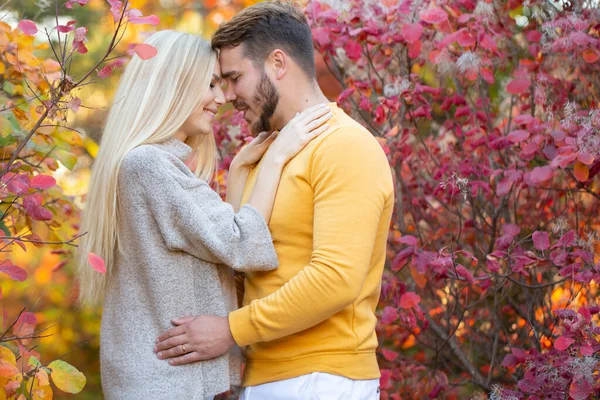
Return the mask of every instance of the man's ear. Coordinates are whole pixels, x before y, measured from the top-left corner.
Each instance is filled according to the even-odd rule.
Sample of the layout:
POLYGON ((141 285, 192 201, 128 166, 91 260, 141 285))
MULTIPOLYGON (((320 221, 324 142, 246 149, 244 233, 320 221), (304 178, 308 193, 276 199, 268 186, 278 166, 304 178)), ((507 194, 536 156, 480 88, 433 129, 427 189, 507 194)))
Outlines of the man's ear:
POLYGON ((288 70, 290 61, 288 56, 283 50, 279 49, 274 49, 269 55, 267 59, 267 64, 272 70, 275 79, 279 80, 284 77, 288 70))

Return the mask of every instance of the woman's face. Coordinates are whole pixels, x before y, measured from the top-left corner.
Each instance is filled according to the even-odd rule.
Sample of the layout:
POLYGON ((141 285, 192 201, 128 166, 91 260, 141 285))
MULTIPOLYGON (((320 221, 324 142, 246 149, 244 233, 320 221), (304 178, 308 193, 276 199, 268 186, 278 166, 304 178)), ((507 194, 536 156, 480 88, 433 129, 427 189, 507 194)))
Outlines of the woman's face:
POLYGON ((221 85, 221 75, 219 63, 217 60, 214 67, 212 79, 209 88, 197 109, 190 115, 181 128, 181 131, 187 136, 193 136, 213 134, 213 121, 219 106, 225 105, 225 97, 221 85))

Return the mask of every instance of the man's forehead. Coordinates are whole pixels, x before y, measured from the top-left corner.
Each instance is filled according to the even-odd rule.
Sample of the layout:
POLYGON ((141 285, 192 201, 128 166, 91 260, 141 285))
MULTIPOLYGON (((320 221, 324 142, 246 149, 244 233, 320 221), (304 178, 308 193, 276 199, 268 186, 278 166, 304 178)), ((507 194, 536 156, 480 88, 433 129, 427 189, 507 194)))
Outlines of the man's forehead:
POLYGON ((224 48, 220 50, 219 54, 219 58, 221 69, 222 75, 225 77, 233 75, 248 67, 248 64, 252 64, 244 55, 240 45, 232 48, 224 48))

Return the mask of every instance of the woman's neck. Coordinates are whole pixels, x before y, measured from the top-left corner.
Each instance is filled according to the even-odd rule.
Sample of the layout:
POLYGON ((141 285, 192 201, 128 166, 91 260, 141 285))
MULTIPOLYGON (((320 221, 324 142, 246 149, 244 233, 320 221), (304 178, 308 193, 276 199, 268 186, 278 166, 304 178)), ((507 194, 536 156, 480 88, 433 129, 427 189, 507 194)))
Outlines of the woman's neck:
POLYGON ((187 143, 189 136, 180 130, 181 131, 177 131, 173 136, 173 138, 179 140, 184 143, 187 143))

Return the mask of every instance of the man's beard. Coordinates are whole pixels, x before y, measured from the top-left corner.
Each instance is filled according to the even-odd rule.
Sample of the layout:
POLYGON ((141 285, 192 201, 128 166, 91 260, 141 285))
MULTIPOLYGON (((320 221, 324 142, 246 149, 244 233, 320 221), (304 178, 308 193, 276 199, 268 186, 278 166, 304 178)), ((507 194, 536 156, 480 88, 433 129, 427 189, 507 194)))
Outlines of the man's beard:
POLYGON ((255 104, 261 105, 260 108, 260 114, 258 120, 250 125, 250 131, 255 134, 272 131, 271 119, 275 112, 280 98, 278 90, 264 71, 262 70, 261 79, 256 88, 256 93, 253 99, 255 104))

